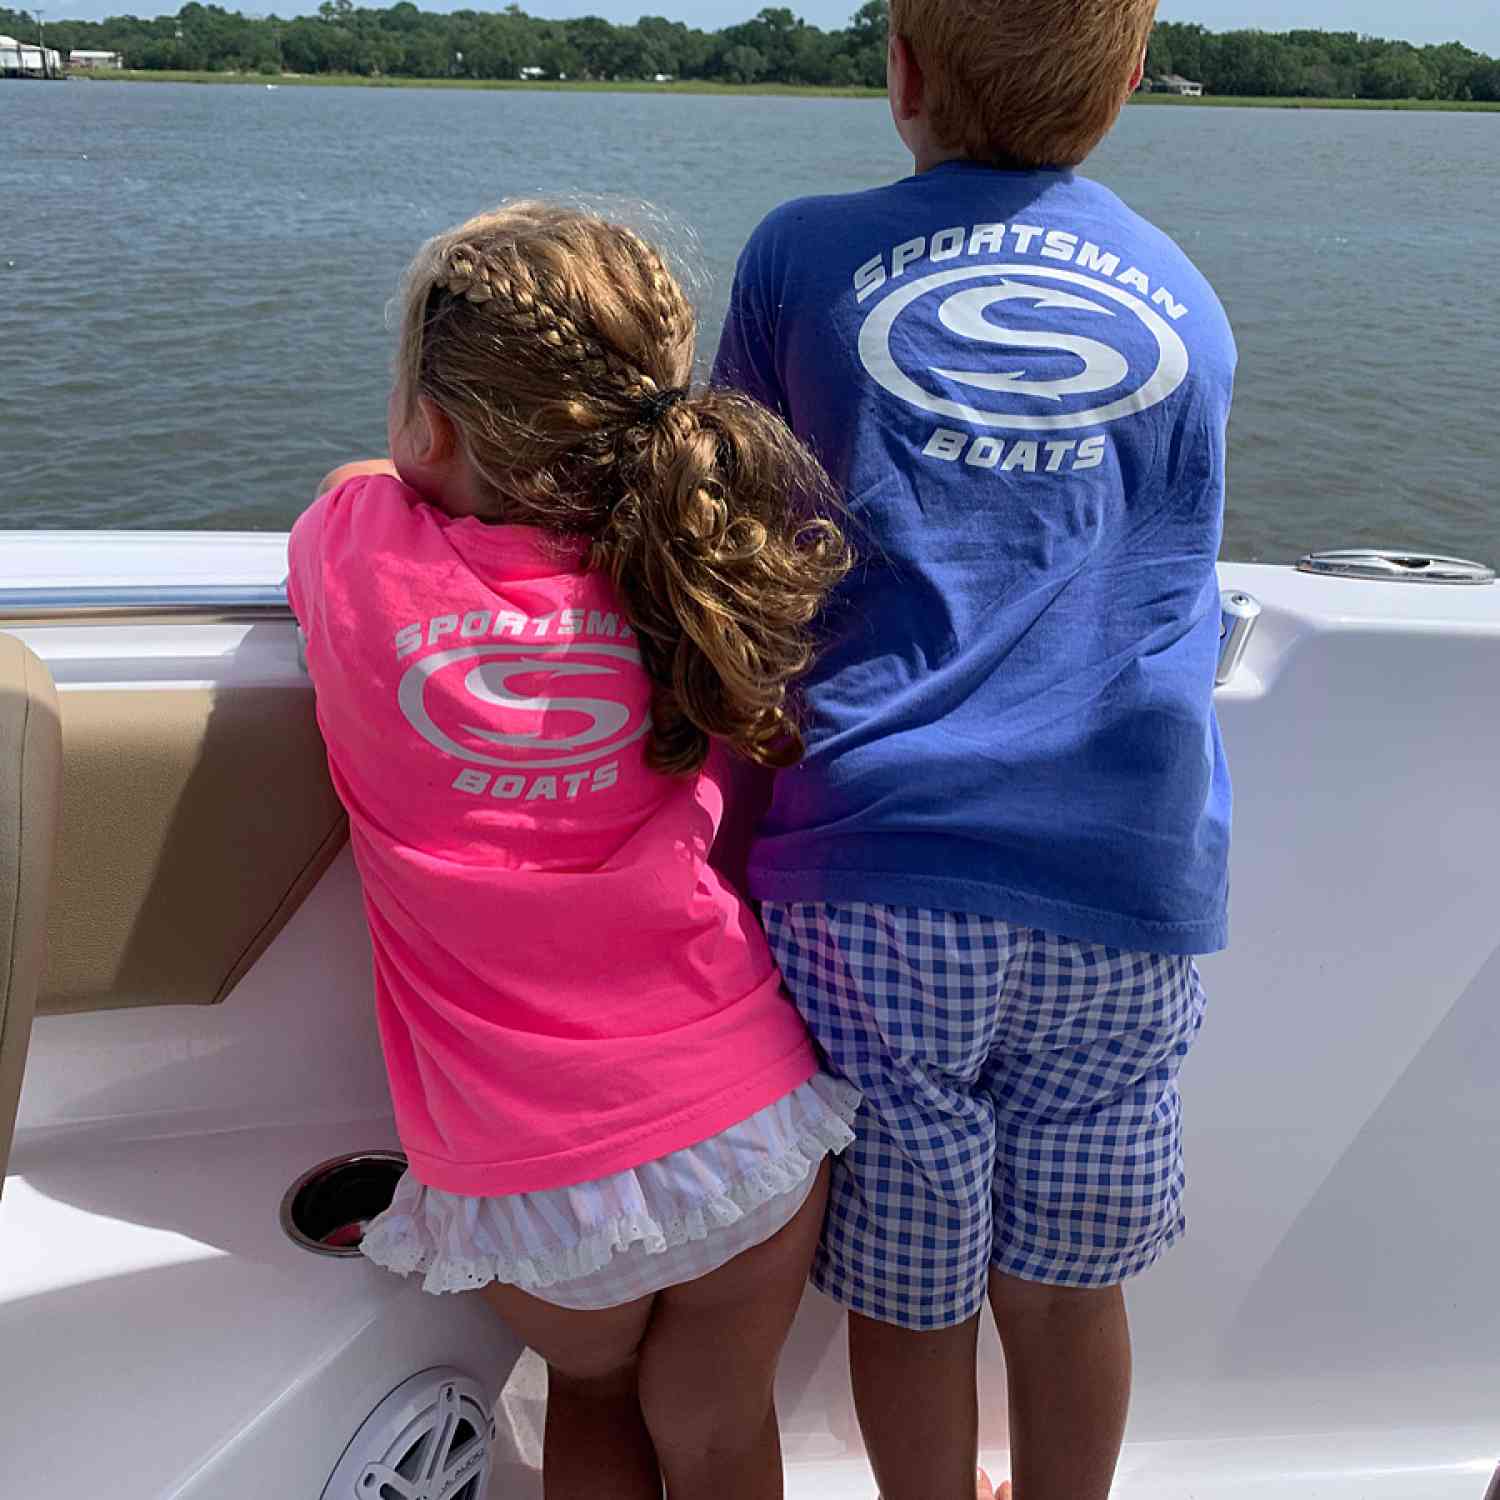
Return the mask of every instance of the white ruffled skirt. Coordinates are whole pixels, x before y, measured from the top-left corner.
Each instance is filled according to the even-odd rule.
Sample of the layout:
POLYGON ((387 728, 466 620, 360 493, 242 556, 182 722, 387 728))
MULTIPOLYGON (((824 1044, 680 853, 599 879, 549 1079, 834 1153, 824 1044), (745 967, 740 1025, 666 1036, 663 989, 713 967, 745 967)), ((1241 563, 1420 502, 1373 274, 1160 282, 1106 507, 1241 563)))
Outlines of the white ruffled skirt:
POLYGON ((424 1186, 408 1171, 399 1183, 390 1207, 367 1226, 360 1249, 372 1262, 403 1275, 422 1271, 424 1291, 435 1293, 471 1290, 492 1282, 510 1283, 556 1306, 579 1309, 610 1308, 707 1274, 780 1231, 806 1201, 824 1155, 841 1153, 855 1139, 850 1128, 861 1101, 858 1090, 820 1073, 806 1084, 717 1136, 624 1172, 564 1188, 494 1197, 456 1195, 424 1186))

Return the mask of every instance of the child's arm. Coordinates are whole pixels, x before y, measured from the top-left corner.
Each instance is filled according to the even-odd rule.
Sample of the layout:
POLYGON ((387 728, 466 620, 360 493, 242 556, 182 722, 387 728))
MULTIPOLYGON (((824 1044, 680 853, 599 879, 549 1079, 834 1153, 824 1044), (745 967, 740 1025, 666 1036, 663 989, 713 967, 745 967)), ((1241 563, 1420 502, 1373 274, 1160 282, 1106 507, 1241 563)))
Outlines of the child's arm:
POLYGON ((769 222, 757 229, 739 259, 712 377, 714 385, 737 389, 786 419, 789 412, 775 358, 776 330, 769 309, 777 303, 769 245, 771 233, 769 222))
POLYGON ((320 497, 350 479, 366 475, 385 475, 399 479, 397 469, 389 459, 368 459, 347 463, 334 469, 324 476, 318 487, 315 498, 320 497))
POLYGON ((288 543, 288 573, 285 583, 288 599, 305 640, 320 601, 321 538, 324 507, 316 503, 345 482, 361 476, 387 475, 400 478, 390 459, 368 459, 348 463, 332 470, 319 483, 313 503, 294 524, 288 543))

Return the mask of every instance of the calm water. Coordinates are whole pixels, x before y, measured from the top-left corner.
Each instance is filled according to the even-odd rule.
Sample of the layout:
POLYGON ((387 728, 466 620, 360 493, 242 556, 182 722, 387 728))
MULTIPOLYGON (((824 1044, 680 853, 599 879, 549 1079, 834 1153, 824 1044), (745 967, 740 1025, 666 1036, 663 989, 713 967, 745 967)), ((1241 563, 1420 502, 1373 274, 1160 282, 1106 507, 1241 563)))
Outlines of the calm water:
MULTIPOLYGON (((383 307, 410 252, 423 237, 502 197, 524 192, 610 194, 647 201, 696 232, 706 352, 711 355, 736 252, 762 213, 787 196, 873 185, 907 171, 881 102, 344 89, 0 83, 0 526, 286 527, 327 467, 381 447, 388 348, 383 307)), ((1218 288, 1236 328, 1242 356, 1233 424, 1226 557, 1286 560, 1309 548, 1387 542, 1500 560, 1500 294, 1495 284, 1500 115, 1131 108, 1089 169, 1181 241, 1218 288)))

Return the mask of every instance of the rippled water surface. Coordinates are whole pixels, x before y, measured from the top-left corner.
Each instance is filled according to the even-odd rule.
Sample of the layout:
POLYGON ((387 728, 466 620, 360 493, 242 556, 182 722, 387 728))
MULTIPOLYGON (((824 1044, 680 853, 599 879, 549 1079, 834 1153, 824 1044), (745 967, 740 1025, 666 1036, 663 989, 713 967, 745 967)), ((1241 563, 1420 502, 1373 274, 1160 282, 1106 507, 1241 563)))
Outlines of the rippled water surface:
MULTIPOLYGON (((85 83, 0 83, 0 525, 285 528, 328 466, 381 446, 389 344, 383 308, 415 243, 468 213, 514 193, 611 194, 646 200, 696 233, 706 351, 711 354, 737 249, 766 209, 790 195, 871 186, 908 170, 880 101, 85 83)), ((1132 107, 1088 168, 1181 242, 1217 286, 1235 326, 1242 357, 1233 423, 1226 557, 1285 560, 1309 548, 1386 542, 1500 560, 1500 293, 1496 287, 1500 115, 1132 107)))

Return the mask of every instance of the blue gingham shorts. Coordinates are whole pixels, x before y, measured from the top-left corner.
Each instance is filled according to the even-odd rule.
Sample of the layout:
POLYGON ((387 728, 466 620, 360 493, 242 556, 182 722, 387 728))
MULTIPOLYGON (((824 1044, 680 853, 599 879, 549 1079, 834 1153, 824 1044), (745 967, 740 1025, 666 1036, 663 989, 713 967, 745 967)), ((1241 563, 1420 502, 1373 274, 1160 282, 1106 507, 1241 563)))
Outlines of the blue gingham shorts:
POLYGON ((982 1307, 991 1269, 1056 1286, 1106 1287, 1142 1271, 1179 1237, 1185 1225, 1177 1072, 1201 1023, 1204 999, 1195 963, 1188 957, 1131 952, 1074 940, 977 914, 853 903, 840 905, 766 902, 761 917, 790 990, 831 1068, 864 1092, 854 1145, 835 1161, 827 1222, 812 1274, 817 1288, 853 1311, 914 1330, 961 1324, 982 1307))

